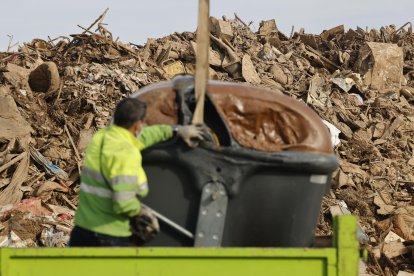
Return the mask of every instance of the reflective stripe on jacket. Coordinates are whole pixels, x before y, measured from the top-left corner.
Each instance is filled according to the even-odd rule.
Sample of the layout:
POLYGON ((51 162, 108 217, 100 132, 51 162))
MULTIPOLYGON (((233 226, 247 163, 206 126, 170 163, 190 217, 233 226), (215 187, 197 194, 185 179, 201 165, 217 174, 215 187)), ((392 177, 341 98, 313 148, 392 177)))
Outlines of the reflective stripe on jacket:
POLYGON ((148 192, 147 178, 142 165, 141 150, 154 144, 172 138, 172 128, 167 125, 156 125, 143 128, 138 139, 126 129, 115 125, 112 125, 104 129, 98 131, 93 137, 86 150, 86 155, 81 175, 81 182, 79 194, 79 202, 75 218, 75 224, 85 229, 99 233, 121 237, 126 237, 131 235, 129 228, 129 218, 138 214, 140 210, 140 203, 139 198, 145 197, 148 192), (102 161, 102 174, 101 171, 101 159, 102 161))

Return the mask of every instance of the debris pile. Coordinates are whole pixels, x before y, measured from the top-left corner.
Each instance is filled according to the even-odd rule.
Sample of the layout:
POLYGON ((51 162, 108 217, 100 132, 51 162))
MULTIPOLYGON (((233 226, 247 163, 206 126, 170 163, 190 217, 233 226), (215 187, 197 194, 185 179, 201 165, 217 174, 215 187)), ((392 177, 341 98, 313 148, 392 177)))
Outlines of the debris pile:
MULTIPOLYGON (((352 213, 359 217, 361 241, 367 246, 369 253, 369 272, 384 275, 396 275, 399 270, 413 271, 414 229, 414 37, 410 23, 398 28, 392 25, 377 30, 351 29, 346 32, 343 25, 324 31, 319 35, 308 34, 302 29, 287 36, 278 30, 275 20, 262 21, 256 33, 236 15, 235 19, 211 19, 210 79, 244 82, 278 91, 305 102, 319 114, 331 130, 336 152, 340 159, 340 168, 334 176, 332 190, 323 200, 317 235, 331 234, 331 215, 352 213)), ((93 133, 107 124, 116 102, 145 85, 172 78, 175 74, 193 74, 195 69, 196 34, 191 32, 178 33, 159 39, 149 39, 145 45, 124 44, 115 39, 102 22, 105 13, 88 28, 83 28, 83 33, 46 41, 37 39, 20 47, 17 53, 0 53, 0 203, 1 209, 0 244, 4 246, 64 246, 73 223, 73 213, 76 208, 80 168, 84 150, 93 133)))

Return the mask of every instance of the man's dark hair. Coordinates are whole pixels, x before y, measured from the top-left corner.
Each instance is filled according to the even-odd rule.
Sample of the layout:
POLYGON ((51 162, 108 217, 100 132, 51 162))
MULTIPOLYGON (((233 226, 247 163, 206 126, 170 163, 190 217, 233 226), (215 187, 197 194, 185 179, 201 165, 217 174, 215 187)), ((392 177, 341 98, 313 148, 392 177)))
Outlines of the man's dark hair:
POLYGON ((136 122, 144 119, 146 112, 147 107, 145 103, 135 98, 125 98, 118 103, 115 109, 114 116, 114 124, 128 129, 136 122))

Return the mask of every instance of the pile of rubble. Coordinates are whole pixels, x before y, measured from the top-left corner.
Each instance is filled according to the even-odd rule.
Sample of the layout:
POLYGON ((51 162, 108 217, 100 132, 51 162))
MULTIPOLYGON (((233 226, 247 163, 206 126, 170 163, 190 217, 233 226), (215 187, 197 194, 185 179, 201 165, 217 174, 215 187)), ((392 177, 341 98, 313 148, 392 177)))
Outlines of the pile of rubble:
MULTIPOLYGON (((350 213, 358 215, 360 223, 360 238, 369 251, 369 273, 395 276, 399 270, 414 271, 414 251, 414 36, 410 23, 398 28, 392 25, 376 30, 352 29, 345 31, 343 25, 325 31, 318 35, 307 34, 302 29, 287 36, 278 30, 274 20, 263 21, 256 33, 236 15, 235 19, 211 19, 210 79, 244 82, 278 91, 305 102, 321 116, 331 130, 336 152, 341 161, 339 170, 335 173, 331 192, 324 198, 317 230, 317 235, 331 234, 331 216, 350 213)), ((195 68, 196 35, 190 32, 176 33, 161 39, 149 39, 144 46, 120 43, 102 24, 104 14, 80 34, 46 40, 37 39, 20 47, 17 53, 0 53, 0 190, 1 221, 0 228, 0 246, 65 246, 73 221, 73 214, 76 209, 80 167, 85 147, 93 133, 107 124, 116 102, 145 85, 172 78, 176 74, 187 73, 193 75, 195 68)))

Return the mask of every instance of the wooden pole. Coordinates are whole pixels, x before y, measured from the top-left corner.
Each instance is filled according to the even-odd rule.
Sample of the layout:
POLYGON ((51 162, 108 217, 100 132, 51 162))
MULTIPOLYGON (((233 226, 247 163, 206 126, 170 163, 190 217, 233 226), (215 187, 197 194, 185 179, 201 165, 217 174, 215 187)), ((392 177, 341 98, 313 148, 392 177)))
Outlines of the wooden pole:
POLYGON ((195 88, 196 106, 192 122, 194 124, 202 124, 204 121, 204 110, 205 92, 208 79, 209 67, 209 48, 210 44, 209 37, 210 33, 209 29, 209 0, 199 0, 198 26, 197 29, 197 46, 196 63, 195 84, 195 88))

